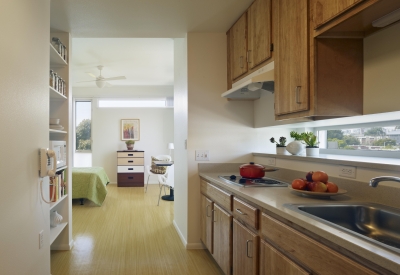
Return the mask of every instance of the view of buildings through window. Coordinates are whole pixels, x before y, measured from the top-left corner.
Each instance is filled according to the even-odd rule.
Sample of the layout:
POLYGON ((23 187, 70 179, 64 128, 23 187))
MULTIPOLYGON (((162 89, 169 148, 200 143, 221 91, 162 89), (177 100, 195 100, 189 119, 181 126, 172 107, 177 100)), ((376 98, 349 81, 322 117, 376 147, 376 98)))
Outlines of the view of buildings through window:
POLYGON ((388 151, 400 151, 400 125, 398 126, 364 128, 359 128, 336 130, 326 130, 326 136, 327 140, 326 145, 327 149, 361 150, 388 151))

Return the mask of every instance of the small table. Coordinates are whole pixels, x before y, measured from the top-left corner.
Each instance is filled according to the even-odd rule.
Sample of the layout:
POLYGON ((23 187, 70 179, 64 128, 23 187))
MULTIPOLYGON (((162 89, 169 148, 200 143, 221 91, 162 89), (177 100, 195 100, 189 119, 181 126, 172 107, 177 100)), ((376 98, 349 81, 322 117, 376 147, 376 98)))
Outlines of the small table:
MULTIPOLYGON (((173 185, 174 177, 174 171, 173 167, 170 167, 168 173, 168 178, 167 183, 169 182, 173 184, 169 184, 170 188, 170 193, 169 195, 165 195, 161 197, 163 200, 170 201, 174 201, 174 188, 173 190, 174 183, 173 185)), ((155 161, 153 162, 157 165, 155 166, 173 166, 174 162, 172 161, 155 161)))

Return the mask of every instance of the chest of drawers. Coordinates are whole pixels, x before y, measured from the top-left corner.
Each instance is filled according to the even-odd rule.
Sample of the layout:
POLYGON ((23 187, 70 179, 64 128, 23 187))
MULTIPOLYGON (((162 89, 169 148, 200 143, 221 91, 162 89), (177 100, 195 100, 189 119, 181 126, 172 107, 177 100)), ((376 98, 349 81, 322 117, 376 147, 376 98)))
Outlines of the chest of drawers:
POLYGON ((117 151, 117 187, 144 187, 144 151, 117 151))

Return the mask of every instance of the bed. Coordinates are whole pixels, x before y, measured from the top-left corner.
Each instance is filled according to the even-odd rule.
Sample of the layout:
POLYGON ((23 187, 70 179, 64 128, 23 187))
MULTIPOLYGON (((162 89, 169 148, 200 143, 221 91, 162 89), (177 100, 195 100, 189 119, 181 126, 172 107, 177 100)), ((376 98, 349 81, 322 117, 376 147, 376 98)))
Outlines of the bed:
POLYGON ((105 199, 107 194, 107 189, 106 187, 109 182, 109 179, 105 171, 102 167, 76 167, 72 169, 72 199, 81 199, 81 205, 84 199, 88 199, 94 203, 98 206, 101 206, 105 199))

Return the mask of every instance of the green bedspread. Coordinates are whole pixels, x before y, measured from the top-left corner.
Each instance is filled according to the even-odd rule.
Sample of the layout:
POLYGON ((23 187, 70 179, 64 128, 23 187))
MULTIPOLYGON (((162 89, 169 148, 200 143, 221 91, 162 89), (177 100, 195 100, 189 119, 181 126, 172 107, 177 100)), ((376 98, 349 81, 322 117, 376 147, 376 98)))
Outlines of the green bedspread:
POLYGON ((84 167, 80 168, 72 168, 72 199, 88 199, 95 203, 96 205, 101 206, 107 194, 107 190, 106 186, 109 182, 109 179, 106 173, 102 167, 84 167))

